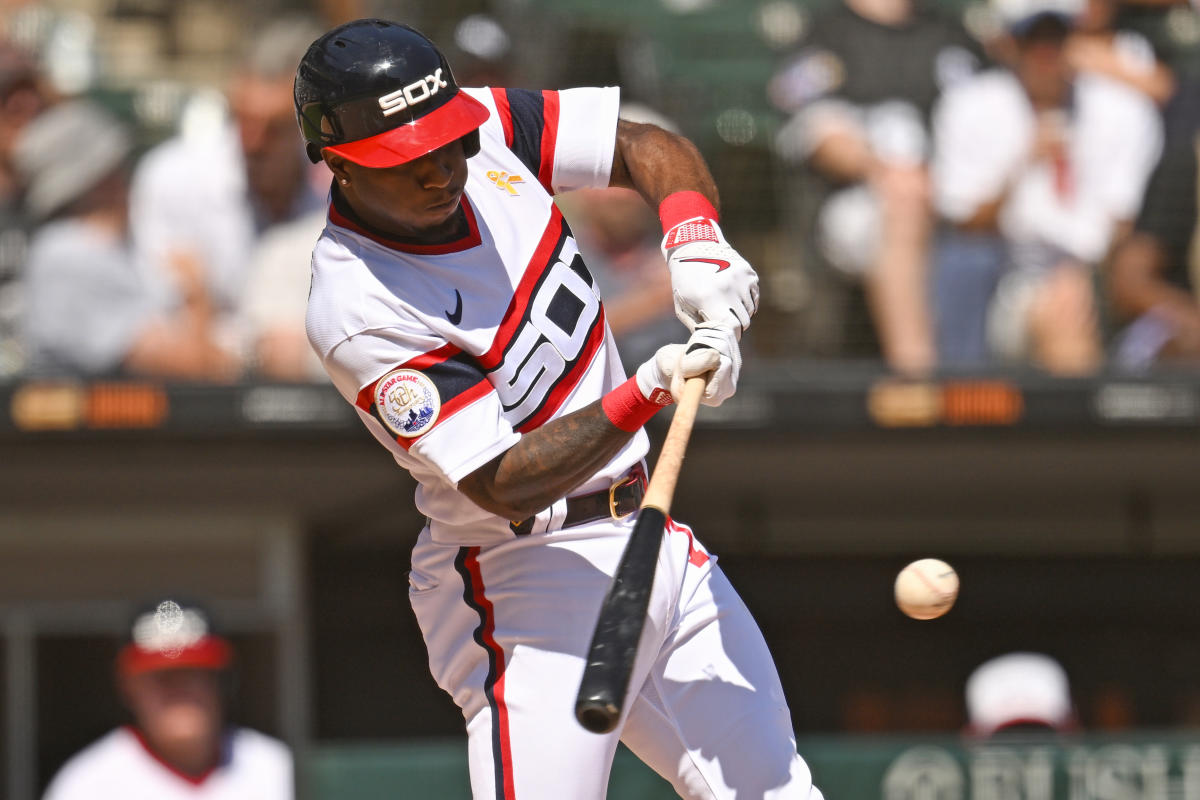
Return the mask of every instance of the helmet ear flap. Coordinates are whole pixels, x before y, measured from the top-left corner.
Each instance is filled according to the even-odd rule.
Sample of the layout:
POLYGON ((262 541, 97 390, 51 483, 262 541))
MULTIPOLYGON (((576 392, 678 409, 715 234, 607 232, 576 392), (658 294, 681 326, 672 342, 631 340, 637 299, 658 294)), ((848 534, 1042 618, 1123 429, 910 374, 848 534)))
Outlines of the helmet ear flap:
POLYGON ((464 154, 467 158, 471 158, 479 153, 481 146, 479 129, 474 130, 462 138, 464 154))
POLYGON ((306 153, 308 157, 313 164, 319 163, 323 160, 321 154, 321 147, 315 143, 309 142, 306 145, 306 153))

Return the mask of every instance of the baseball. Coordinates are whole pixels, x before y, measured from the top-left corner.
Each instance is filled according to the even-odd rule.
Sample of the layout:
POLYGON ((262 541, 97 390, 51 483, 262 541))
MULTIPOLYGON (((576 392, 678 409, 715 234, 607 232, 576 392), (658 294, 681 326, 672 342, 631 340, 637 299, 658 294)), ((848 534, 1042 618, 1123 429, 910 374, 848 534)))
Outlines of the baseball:
POLYGON ((895 602, 902 612, 913 619, 924 620, 937 618, 949 611, 956 599, 959 587, 959 579, 953 567, 938 559, 926 558, 912 562, 902 569, 896 579, 894 587, 895 602))

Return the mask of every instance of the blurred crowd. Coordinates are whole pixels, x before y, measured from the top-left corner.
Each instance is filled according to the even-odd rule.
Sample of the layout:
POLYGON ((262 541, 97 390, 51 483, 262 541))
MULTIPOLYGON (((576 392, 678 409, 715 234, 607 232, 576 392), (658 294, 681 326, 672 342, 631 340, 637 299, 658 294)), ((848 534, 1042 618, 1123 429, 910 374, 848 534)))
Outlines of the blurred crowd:
POLYGON ((800 176, 790 214, 808 249, 810 269, 831 287, 826 296, 859 292, 883 357, 897 371, 917 375, 941 369, 1027 366, 1062 375, 1085 375, 1104 368, 1128 370, 1196 360, 1198 306, 1188 263, 1196 221, 1197 86, 1170 31, 1189 7, 1162 0, 997 0, 952 16, 913 0, 839 0, 816 14, 801 44, 770 81, 771 102, 789 117, 777 136, 777 152, 800 176))
MULTIPOLYGON (((765 308, 771 308, 771 288, 799 275, 808 299, 748 339, 750 352, 852 357, 865 349, 848 345, 858 312, 873 344, 864 351, 901 373, 1025 366, 1065 375, 1183 363, 1200 357, 1200 310, 1191 275, 1197 214, 1197 134, 1200 130, 1200 89, 1178 29, 1197 15, 1175 0, 1005 0, 937 7, 925 0, 833 0, 802 4, 804 24, 761 91, 778 124, 767 157, 786 190, 772 227, 791 235, 765 264, 765 308)), ((6 0, 0 39, 0 375, 138 375, 205 381, 323 379, 303 331, 309 249, 323 224, 328 173, 305 160, 293 118, 290 81, 306 45, 336 17, 375 10, 356 0, 314 2, 294 12, 270 14, 220 79, 194 86, 150 136, 144 107, 131 113, 96 90, 104 76, 78 50, 88 28, 43 0, 6 0)), ((560 200, 604 291, 612 325, 630 364, 682 331, 673 320, 654 216, 632 192, 577 192, 560 200)), ((514 42, 496 20, 461 5, 451 50, 463 85, 512 82, 514 42)), ((726 185, 727 207, 748 191, 770 194, 774 186, 726 185)), ((629 104, 627 116, 676 126, 647 107, 629 104)), ((761 249, 734 225, 730 238, 754 254, 761 249)))

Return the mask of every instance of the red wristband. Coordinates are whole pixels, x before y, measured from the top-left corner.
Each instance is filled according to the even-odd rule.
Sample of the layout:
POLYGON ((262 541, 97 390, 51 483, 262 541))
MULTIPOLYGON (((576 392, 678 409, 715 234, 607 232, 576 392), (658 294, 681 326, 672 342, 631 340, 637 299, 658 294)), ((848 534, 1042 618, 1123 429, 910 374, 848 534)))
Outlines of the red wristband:
POLYGON ((658 210, 664 233, 669 233, 671 229, 683 222, 698 217, 706 218, 715 221, 720 220, 717 211, 705 196, 695 191, 678 191, 669 195, 661 202, 658 210))
POLYGON ((662 408, 673 402, 670 392, 660 388, 655 389, 650 399, 644 398, 638 386, 636 377, 632 377, 602 398, 602 408, 609 419, 617 428, 630 433, 636 432, 662 408))

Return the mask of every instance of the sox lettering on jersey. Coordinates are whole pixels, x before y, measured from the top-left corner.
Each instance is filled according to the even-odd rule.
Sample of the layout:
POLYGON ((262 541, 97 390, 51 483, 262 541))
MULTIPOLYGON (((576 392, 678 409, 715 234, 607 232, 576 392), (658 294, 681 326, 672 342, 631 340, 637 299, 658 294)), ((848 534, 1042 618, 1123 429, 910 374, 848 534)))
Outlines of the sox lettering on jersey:
POLYGON ((575 253, 570 265, 560 258, 553 262, 536 288, 523 321, 504 353, 502 362, 488 374, 505 409, 514 420, 525 420, 540 408, 550 393, 584 351, 600 318, 601 304, 579 254, 575 253))
POLYGON ((438 68, 435 72, 420 79, 400 89, 380 97, 378 101, 384 116, 388 116, 420 103, 437 93, 440 88, 448 87, 448 82, 442 78, 443 68, 438 68))

